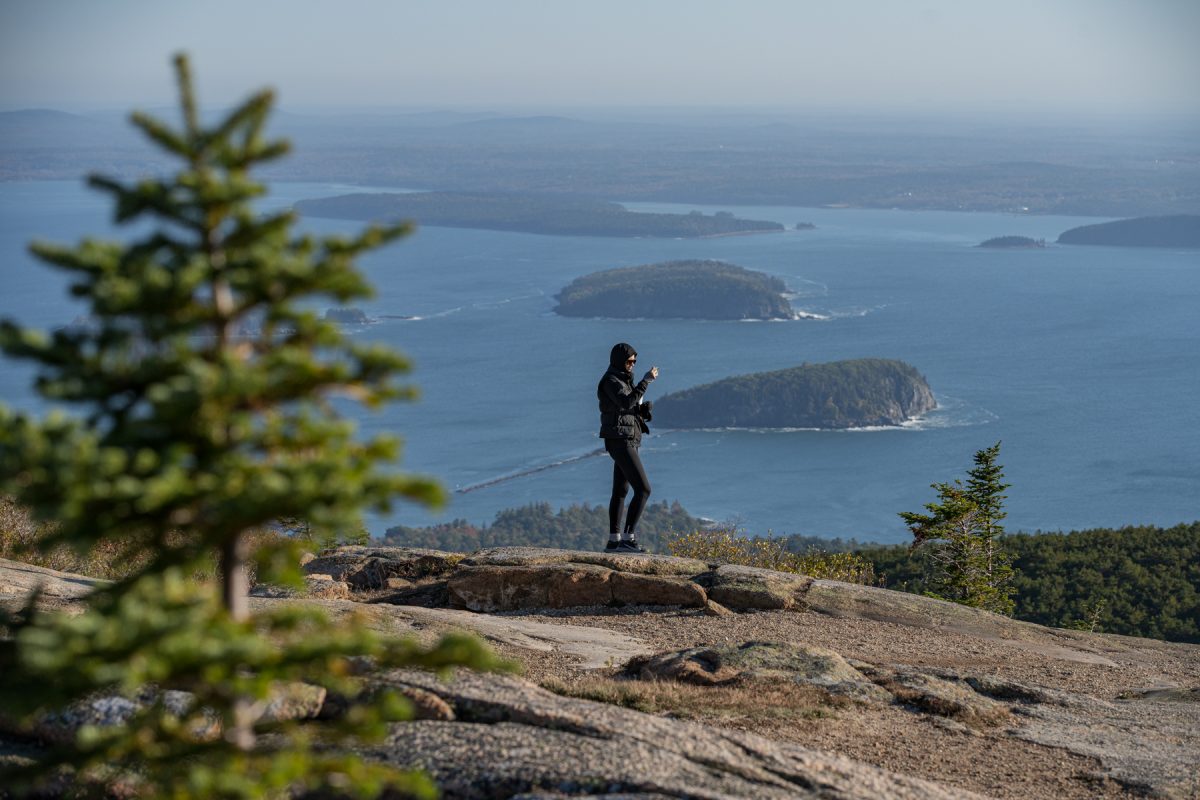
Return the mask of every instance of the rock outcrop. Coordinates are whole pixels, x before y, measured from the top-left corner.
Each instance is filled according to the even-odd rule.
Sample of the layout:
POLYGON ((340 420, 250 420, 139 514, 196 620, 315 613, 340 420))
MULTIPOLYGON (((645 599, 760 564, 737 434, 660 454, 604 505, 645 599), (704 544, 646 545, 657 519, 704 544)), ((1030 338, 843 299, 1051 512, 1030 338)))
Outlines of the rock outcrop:
POLYGON ((0 598, 12 598, 17 599, 27 597, 36 590, 44 597, 67 600, 81 599, 108 582, 72 573, 68 573, 5 559, 0 559, 0 598))
POLYGON ((304 564, 306 574, 325 574, 335 581, 345 582, 355 590, 375 590, 391 588, 388 581, 395 578, 411 581, 435 578, 448 574, 462 557, 457 554, 414 548, 356 546, 342 546, 325 552, 304 564))
POLYGON ((752 681, 784 679, 854 698, 890 701, 892 695, 875 684, 835 651, 813 645, 790 643, 752 641, 735 646, 694 648, 631 659, 625 667, 626 674, 644 680, 667 679, 707 686, 752 681))
MULTIPOLYGON (((359 698, 328 697, 317 687, 281 686, 267 712, 274 719, 333 720, 380 689, 395 689, 414 704, 417 721, 392 725, 386 740, 363 751, 369 757, 430 771, 449 798, 872 798, 1005 796, 1042 800, 1139 795, 1192 799, 1200 789, 1194 769, 1200 746, 1200 647, 1052 629, 925 597, 791 574, 658 556, 499 547, 465 556, 406 548, 346 547, 307 559, 307 589, 293 594, 261 586, 251 605, 257 610, 304 602, 388 634, 413 634, 428 640, 452 629, 474 631, 517 660, 555 692, 514 676, 457 672, 450 681, 422 671, 365 672, 370 689, 359 698), (677 718, 670 705, 651 714, 618 705, 674 696, 697 722, 677 718), (706 708, 734 698, 734 719, 754 720, 755 735, 706 708), (807 718, 784 706, 756 707, 790 701, 816 704, 807 718)), ((102 582, 0 559, 0 603, 15 609, 38 584, 47 607, 69 610, 102 582)), ((65 741, 83 724, 116 724, 136 711, 151 696, 95 698, 42 720, 35 736, 43 742, 65 741)), ((41 746, 9 730, 0 750, 41 746)), ((165 698, 185 713, 190 697, 165 698)))
POLYGON ((452 607, 485 612, 548 608, 566 608, 592 606, 658 605, 665 606, 704 607, 708 599, 703 588, 687 578, 616 571, 594 564, 568 563, 524 566, 463 566, 448 581, 449 602, 452 607))
POLYGON ((381 678, 387 686, 419 688, 441 697, 455 712, 456 723, 409 723, 392 726, 386 744, 367 753, 398 766, 419 767, 430 772, 451 798, 574 797, 662 797, 704 800, 825 798, 830 799, 921 798, 925 800, 978 797, 970 792, 951 791, 927 782, 890 773, 837 756, 734 731, 728 731, 646 714, 608 704, 556 695, 519 678, 460 673, 446 683, 427 673, 397 670, 381 678))
POLYGON ((288 587, 280 587, 262 584, 255 586, 251 591, 251 596, 267 598, 285 598, 305 597, 317 599, 336 600, 347 600, 351 598, 352 592, 350 585, 344 581, 334 581, 330 575, 324 574, 307 574, 305 578, 305 585, 303 589, 296 589, 288 587))
MULTIPOLYGON (((18 731, 0 712, 0 733, 10 728, 12 733, 30 735, 44 743, 65 744, 74 741, 84 726, 102 729, 125 724, 136 715, 159 702, 168 713, 180 720, 187 720, 191 734, 206 741, 220 736, 222 728, 220 719, 208 709, 200 709, 197 715, 195 696, 187 692, 173 690, 159 691, 148 688, 131 697, 114 694, 102 694, 82 700, 65 709, 46 713, 35 719, 31 731, 18 731)), ((265 702, 258 706, 250 721, 258 723, 275 723, 293 720, 315 719, 321 714, 327 699, 327 690, 322 687, 298 682, 273 684, 265 702)))
POLYGON ((712 600, 728 608, 739 610, 765 609, 798 610, 804 607, 806 594, 812 583, 811 577, 739 565, 715 565, 712 570, 696 576, 695 580, 706 588, 712 600))

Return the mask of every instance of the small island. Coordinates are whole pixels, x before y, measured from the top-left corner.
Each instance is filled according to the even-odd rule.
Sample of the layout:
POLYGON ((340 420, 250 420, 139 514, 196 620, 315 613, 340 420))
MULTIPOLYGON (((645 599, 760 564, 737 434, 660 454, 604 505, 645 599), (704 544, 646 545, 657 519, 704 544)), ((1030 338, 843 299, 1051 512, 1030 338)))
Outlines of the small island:
POLYGON ((976 247, 991 249, 1027 249, 1046 248, 1046 243, 1044 239, 1034 239, 1029 237, 1009 235, 992 238, 981 243, 976 247))
POLYGON ((797 222, 794 227, 795 230, 812 230, 816 229, 816 225, 810 222, 797 222))
POLYGON ((368 324, 373 321, 362 309, 354 307, 340 307, 336 308, 330 308, 325 311, 324 320, 342 324, 363 325, 368 324))
POLYGON ((816 364, 733 377, 664 396, 654 403, 654 420, 671 429, 746 428, 784 429, 791 428, 840 429, 898 425, 937 408, 934 396, 924 377, 912 366, 896 360, 870 358, 816 364))
POLYGON ((607 270, 577 278, 559 293, 556 313, 564 316, 636 319, 649 318, 725 320, 752 320, 795 319, 796 315, 783 295, 787 287, 781 279, 716 260, 682 260, 607 270))
POLYGON ((425 225, 573 236, 692 238, 781 231, 785 228, 778 222, 741 219, 726 210, 709 216, 697 211, 685 214, 631 212, 618 203, 570 196, 491 193, 416 192, 412 193, 365 193, 301 201, 294 207, 305 216, 368 221, 394 221, 414 219, 425 225))
POLYGON ((1068 230, 1058 237, 1057 244, 1120 246, 1127 247, 1163 247, 1200 248, 1200 215, 1170 215, 1134 218, 1078 227, 1068 230))

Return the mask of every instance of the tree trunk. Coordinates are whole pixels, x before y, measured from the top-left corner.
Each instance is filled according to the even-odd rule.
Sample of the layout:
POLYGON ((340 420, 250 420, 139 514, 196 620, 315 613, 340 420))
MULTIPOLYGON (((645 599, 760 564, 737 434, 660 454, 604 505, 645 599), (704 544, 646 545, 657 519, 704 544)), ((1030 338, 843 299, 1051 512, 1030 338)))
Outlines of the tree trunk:
MULTIPOLYGON (((244 536, 239 534, 231 537, 223 544, 221 555, 222 597, 224 606, 234 621, 244 621, 249 618, 248 599, 249 583, 246 559, 247 544, 244 536)), ((251 751, 256 743, 253 727, 253 712, 254 704, 250 698, 241 695, 233 700, 233 717, 225 733, 225 739, 242 751, 251 751)))
POLYGON ((249 615, 248 601, 249 583, 246 553, 247 547, 245 536, 235 535, 224 543, 221 554, 222 597, 224 606, 234 620, 239 622, 247 619, 249 615))

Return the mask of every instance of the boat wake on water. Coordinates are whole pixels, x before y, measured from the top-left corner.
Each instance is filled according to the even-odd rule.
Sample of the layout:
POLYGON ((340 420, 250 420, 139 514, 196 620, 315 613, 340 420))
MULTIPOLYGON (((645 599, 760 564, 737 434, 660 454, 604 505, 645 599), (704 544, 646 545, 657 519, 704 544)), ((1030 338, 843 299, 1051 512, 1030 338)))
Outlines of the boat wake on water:
POLYGON ((528 293, 504 298, 498 300, 482 301, 470 305, 472 309, 487 309, 496 308, 510 303, 528 299, 541 298, 546 296, 546 292, 538 290, 532 293, 528 293))
POLYGON ((462 305, 431 313, 418 315, 379 314, 378 319, 383 320, 394 320, 410 322, 441 318, 468 311, 491 309, 497 308, 513 302, 530 299, 544 297, 546 293, 540 290, 533 293, 529 293, 493 300, 482 301, 466 305, 462 305))
POLYGON ((841 309, 819 309, 809 308, 805 309, 797 308, 793 309, 793 319, 826 321, 850 318, 858 318, 863 317, 886 308, 887 304, 865 307, 852 307, 841 309))
POLYGON ((521 478, 605 454, 605 450, 601 447, 584 453, 560 458, 553 461, 503 474, 492 478, 465 486, 455 487, 454 494, 464 494, 521 478))
POLYGON ((381 315, 381 318, 388 319, 406 321, 420 321, 445 317, 458 313, 464 310, 464 306, 459 306, 450 309, 423 315, 381 315))

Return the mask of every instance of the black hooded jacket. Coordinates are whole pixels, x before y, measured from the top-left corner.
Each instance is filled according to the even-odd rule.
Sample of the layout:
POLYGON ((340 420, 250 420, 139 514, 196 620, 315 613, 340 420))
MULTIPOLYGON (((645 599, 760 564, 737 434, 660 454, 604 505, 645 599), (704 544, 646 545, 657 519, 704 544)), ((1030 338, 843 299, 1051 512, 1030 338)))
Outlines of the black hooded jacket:
POLYGON ((611 350, 609 367, 601 379, 597 387, 601 424, 599 436, 606 439, 626 439, 639 443, 643 433, 648 433, 649 429, 639 413, 639 407, 643 396, 648 388, 649 380, 644 378, 635 386, 632 382, 632 373, 626 370, 626 361, 637 354, 633 347, 625 343, 619 343, 611 350))

